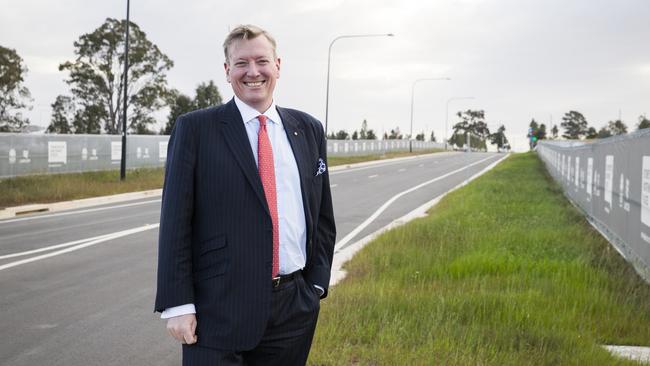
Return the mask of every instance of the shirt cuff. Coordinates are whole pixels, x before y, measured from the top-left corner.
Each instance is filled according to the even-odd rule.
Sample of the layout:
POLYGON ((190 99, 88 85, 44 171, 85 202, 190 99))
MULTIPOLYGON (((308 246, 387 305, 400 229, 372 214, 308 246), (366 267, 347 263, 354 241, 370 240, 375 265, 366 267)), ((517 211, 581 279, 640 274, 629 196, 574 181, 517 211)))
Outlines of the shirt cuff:
POLYGON ((322 296, 325 292, 324 288, 321 288, 323 287, 316 285, 312 285, 319 291, 319 295, 322 296))
POLYGON ((161 315, 161 319, 166 319, 183 315, 192 314, 196 314, 195 305, 190 303, 191 304, 187 304, 179 306, 168 308, 163 311, 161 315))

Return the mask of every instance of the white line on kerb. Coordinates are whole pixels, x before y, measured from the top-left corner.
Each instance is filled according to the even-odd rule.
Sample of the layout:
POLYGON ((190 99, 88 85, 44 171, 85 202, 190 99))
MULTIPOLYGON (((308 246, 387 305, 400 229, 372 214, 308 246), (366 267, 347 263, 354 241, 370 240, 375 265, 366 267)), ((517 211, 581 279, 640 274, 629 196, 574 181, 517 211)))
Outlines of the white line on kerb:
POLYGON ((161 202, 161 198, 156 200, 151 200, 147 201, 124 204, 83 210, 73 211, 34 216, 25 217, 13 219, 4 220, 0 220, 0 224, 16 222, 39 219, 43 219, 61 216, 100 211, 118 208, 128 207, 146 204, 153 203, 161 202))
MULTIPOLYGON (((143 226, 130 229, 103 236, 95 239, 91 238, 87 242, 61 250, 46 254, 22 260, 8 263, 4 265, 0 266, 0 271, 6 269, 18 266, 24 264, 56 256, 78 250, 104 242, 137 233, 160 227, 159 224, 148 224, 143 226)), ((66 244, 71 245, 69 243, 59 245, 59 247, 66 244)))
POLYGON ((371 179, 375 178, 379 176, 378 174, 375 174, 367 177, 370 179, 371 179))
POLYGON ((492 158, 494 156, 490 156, 461 168, 445 174, 420 184, 397 194, 387 201, 360 225, 338 242, 336 243, 337 251, 343 249, 347 243, 357 235, 371 223, 395 201, 404 195, 452 175, 492 158))

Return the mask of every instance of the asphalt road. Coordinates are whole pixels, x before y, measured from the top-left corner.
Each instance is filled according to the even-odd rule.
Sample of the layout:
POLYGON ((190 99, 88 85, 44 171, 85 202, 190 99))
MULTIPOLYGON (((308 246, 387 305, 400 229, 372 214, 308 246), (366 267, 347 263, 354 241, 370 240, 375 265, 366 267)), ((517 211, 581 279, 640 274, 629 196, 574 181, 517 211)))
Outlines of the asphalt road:
MULTIPOLYGON (((160 198, 150 198, 130 202, 0 221, 0 365, 180 365, 180 346, 166 334, 164 322, 153 311, 155 286, 160 198)), ((462 182, 498 159, 503 155, 484 153, 446 153, 424 156, 419 158, 331 172, 331 183, 339 242, 348 235, 343 247, 375 231, 462 182), (348 236, 392 198, 418 185, 423 186, 400 196, 353 237, 348 236)))

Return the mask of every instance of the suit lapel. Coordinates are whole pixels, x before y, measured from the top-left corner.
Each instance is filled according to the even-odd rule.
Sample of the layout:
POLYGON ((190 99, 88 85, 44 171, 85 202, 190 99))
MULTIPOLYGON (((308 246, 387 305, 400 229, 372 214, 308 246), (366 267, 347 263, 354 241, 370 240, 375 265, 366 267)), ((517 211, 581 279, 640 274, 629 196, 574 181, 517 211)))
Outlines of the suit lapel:
POLYGON ((311 227, 312 227, 308 195, 308 190, 311 186, 311 165, 309 149, 307 145, 306 136, 304 129, 300 122, 295 119, 289 112, 282 108, 275 106, 281 119, 297 165, 300 177, 301 193, 306 221, 308 243, 312 236, 311 227))
POLYGON ((225 118, 220 121, 223 127, 222 130, 223 136, 228 146, 232 151, 238 164, 241 168, 267 213, 269 213, 268 208, 263 189, 246 130, 240 113, 236 106, 234 99, 227 103, 226 108, 225 118))

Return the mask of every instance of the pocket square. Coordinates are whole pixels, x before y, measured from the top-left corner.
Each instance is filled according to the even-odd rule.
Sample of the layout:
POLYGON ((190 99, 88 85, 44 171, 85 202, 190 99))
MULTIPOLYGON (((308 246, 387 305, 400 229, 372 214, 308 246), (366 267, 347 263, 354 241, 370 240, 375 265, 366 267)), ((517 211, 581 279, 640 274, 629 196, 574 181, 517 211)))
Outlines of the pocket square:
POLYGON ((327 169, 327 167, 323 159, 321 158, 319 158, 318 163, 318 167, 315 176, 318 176, 323 174, 327 169))

